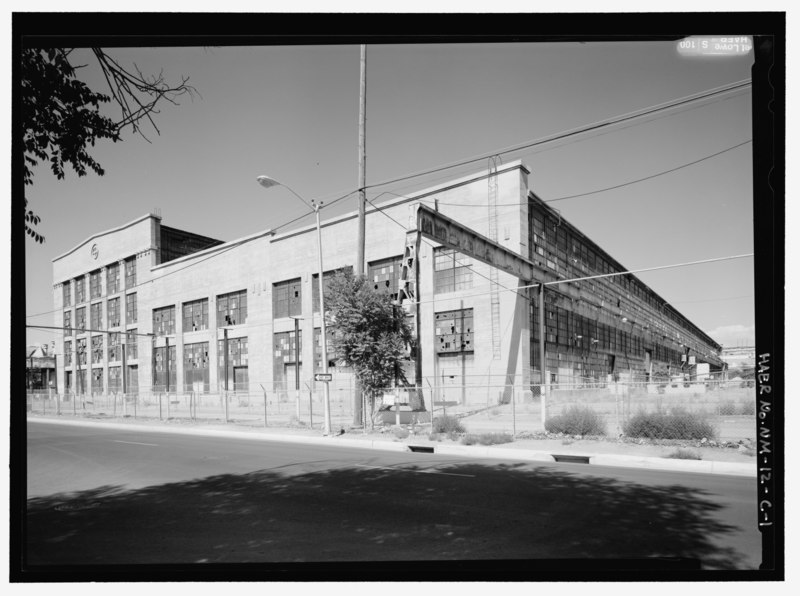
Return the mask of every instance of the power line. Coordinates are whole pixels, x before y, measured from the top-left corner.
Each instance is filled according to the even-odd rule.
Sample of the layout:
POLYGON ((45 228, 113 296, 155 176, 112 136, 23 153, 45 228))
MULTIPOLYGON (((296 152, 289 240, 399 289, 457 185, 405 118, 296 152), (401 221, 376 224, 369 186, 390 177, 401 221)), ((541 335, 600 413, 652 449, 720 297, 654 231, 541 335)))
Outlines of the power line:
POLYGON ((434 168, 366 186, 365 189, 379 187, 470 164, 487 159, 491 157, 519 151, 603 128, 610 127, 628 121, 661 112, 683 105, 751 86, 749 79, 730 84, 660 104, 651 107, 617 116, 610 119, 593 123, 516 146, 434 168))
MULTIPOLYGON (((753 140, 749 139, 735 145, 685 164, 641 178, 629 181, 612 186, 577 194, 549 199, 542 199, 543 202, 547 203, 576 198, 604 192, 624 187, 665 175, 702 162, 718 156, 752 142, 753 140)), ((485 207, 486 203, 452 203, 439 201, 439 205, 471 207, 485 207)), ((501 207, 521 205, 525 203, 507 203, 496 205, 501 207)))

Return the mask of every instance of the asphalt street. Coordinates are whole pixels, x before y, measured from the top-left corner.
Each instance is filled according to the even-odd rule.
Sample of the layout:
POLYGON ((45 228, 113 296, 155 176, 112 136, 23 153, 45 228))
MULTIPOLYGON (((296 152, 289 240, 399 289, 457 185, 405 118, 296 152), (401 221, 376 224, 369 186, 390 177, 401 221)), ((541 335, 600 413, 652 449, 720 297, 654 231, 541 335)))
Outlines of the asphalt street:
POLYGON ((26 564, 36 566, 180 563, 508 560, 648 560, 677 557, 698 561, 703 569, 756 569, 762 559, 756 515, 755 478, 570 464, 467 459, 424 453, 400 453, 181 434, 154 433, 28 422, 26 564))

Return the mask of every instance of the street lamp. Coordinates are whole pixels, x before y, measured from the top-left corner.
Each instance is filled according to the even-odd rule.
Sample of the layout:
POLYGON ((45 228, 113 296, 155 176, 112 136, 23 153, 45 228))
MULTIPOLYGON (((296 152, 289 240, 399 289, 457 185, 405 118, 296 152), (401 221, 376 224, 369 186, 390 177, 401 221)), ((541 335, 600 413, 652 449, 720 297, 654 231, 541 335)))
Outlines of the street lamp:
MULTIPOLYGON (((319 211, 323 203, 312 200, 310 203, 298 194, 290 187, 268 176, 258 176, 257 181, 263 187, 268 189, 277 186, 282 186, 288 190, 315 212, 316 220, 318 247, 319 300, 320 306, 321 330, 322 371, 325 376, 328 372, 327 345, 324 299, 322 244, 320 218, 319 211)), ((329 388, 328 380, 323 380, 324 400, 324 422, 323 435, 329 435, 331 431, 329 388)))

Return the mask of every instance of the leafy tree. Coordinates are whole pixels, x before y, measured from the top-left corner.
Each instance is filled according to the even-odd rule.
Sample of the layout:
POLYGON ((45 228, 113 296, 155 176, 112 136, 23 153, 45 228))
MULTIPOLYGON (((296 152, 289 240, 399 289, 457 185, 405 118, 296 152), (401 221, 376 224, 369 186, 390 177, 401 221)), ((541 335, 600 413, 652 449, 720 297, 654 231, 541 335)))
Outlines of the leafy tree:
MULTIPOLYGON (((101 69, 109 89, 110 96, 96 92, 76 78, 76 70, 83 66, 74 66, 70 60, 73 50, 61 48, 26 48, 21 53, 21 107, 24 159, 23 181, 26 186, 33 183, 33 169, 40 161, 49 161, 52 172, 59 179, 63 179, 65 164, 69 164, 79 176, 84 176, 89 169, 100 175, 104 174, 103 168, 89 153, 89 146, 94 147, 97 140, 108 139, 114 142, 121 140, 121 133, 128 126, 147 140, 140 125, 142 121, 148 122, 158 131, 152 116, 162 100, 175 104, 178 96, 195 91, 185 77, 176 87, 166 83, 161 75, 148 77, 135 68, 135 73, 126 70, 100 48, 93 48, 92 52, 101 69), (113 101, 121 110, 121 118, 116 121, 100 112, 100 105, 113 101)), ((25 232, 40 244, 45 238, 34 229, 41 219, 30 209, 25 199, 25 232)))
MULTIPOLYGON (((370 404, 370 409, 374 412, 375 399, 384 388, 391 387, 397 381, 397 385, 407 385, 408 381, 403 372, 402 365, 407 357, 406 348, 414 343, 411 329, 401 309, 393 304, 389 296, 376 291, 364 276, 357 276, 348 270, 336 274, 330 283, 325 295, 325 306, 332 334, 332 352, 339 363, 353 369, 370 404)), ((421 403, 416 405, 416 409, 424 409, 421 403)))

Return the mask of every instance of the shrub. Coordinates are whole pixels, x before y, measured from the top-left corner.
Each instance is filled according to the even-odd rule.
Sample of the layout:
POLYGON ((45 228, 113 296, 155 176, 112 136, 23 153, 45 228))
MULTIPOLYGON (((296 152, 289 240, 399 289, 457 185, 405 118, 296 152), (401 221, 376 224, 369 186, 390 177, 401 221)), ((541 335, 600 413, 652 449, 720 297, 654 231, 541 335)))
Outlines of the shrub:
POLYGON ((699 454, 691 450, 687 449, 680 448, 665 457, 676 459, 701 460, 702 458, 699 454))
POLYGON ((512 435, 503 433, 487 433, 479 435, 471 434, 467 434, 461 439, 461 443, 465 445, 472 445, 477 444, 486 445, 503 444, 513 442, 514 439, 512 435))
POLYGON ((605 421, 592 409, 586 407, 572 406, 561 414, 547 419, 545 423, 545 429, 551 433, 560 433, 574 435, 606 435, 605 421))
POLYGON ((458 419, 452 416, 445 416, 433 418, 432 432, 436 433, 453 434, 466 433, 465 429, 458 419))
POLYGON ((404 439, 408 437, 409 435, 409 431, 401 427, 394 427, 393 432, 394 436, 398 439, 404 439))
POLYGON ((657 412, 653 413, 640 412, 631 418, 624 426, 624 434, 630 437, 658 439, 712 439, 716 437, 716 432, 709 422, 700 416, 681 409, 675 409, 668 413, 657 412))

